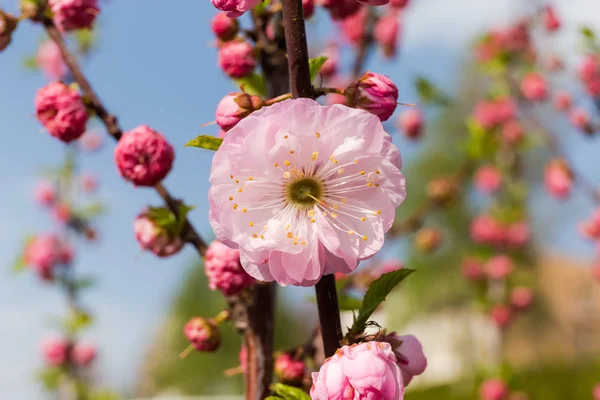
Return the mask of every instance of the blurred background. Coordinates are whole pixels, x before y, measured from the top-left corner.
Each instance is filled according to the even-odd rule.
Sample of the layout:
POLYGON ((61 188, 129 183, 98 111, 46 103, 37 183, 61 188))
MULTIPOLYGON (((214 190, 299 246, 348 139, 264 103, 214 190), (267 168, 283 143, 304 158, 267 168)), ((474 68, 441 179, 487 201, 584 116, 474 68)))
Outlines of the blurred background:
MULTIPOLYGON (((190 247, 166 261, 140 251, 132 231, 132 221, 143 206, 161 203, 153 191, 129 186, 118 175, 113 160, 113 144, 107 140, 99 152, 81 157, 78 166, 99 176, 101 198, 109 210, 98 224, 98 244, 77 246, 77 269, 97 277, 97 285, 82 298, 97 320, 86 336, 101 349, 93 378, 131 398, 164 395, 241 394, 241 376, 225 377, 223 371, 238 366, 239 337, 226 325, 224 344, 215 355, 194 353, 182 361, 177 356, 188 345, 181 328, 192 315, 214 315, 226 305, 222 295, 209 291, 196 254, 190 247)), ((218 134, 216 126, 199 126, 214 119, 215 104, 234 87, 216 66, 216 52, 209 26, 215 10, 208 1, 112 1, 103 3, 96 47, 84 66, 91 83, 125 129, 146 123, 164 134, 176 149, 175 167, 164 183, 172 192, 197 208, 188 215, 205 239, 213 237, 206 215, 210 152, 182 146, 196 134, 218 134)), ((0 265, 7 266, 0 273, 0 396, 12 399, 43 399, 46 395, 34 378, 40 363, 39 340, 54 330, 51 319, 66 309, 63 299, 31 275, 13 276, 9 269, 26 235, 52 229, 53 221, 35 204, 33 194, 42 166, 60 164, 64 154, 63 145, 43 132, 34 116, 33 97, 46 80, 39 72, 24 68, 24 60, 34 55, 45 34, 38 26, 24 22, 13 38, 13 44, 0 55, 0 116, 3 144, 0 148, 3 190, 0 199, 0 265)), ((592 212, 594 205, 577 191, 565 202, 554 201, 541 188, 533 187, 529 202, 534 239, 528 260, 536 275, 540 298, 534 310, 513 325, 504 339, 505 357, 520 372, 512 385, 529 393, 531 399, 589 399, 594 382, 600 381, 600 285, 592 280, 589 269, 595 254, 594 246, 578 237, 577 224, 592 212)), ((399 219, 408 216, 426 196, 423 182, 458 167, 461 151, 456 141, 465 131, 464 122, 477 98, 478 82, 473 75, 472 44, 482 33, 530 11, 527 0, 414 0, 403 16, 399 55, 392 63, 373 53, 367 68, 390 76, 400 89, 400 102, 418 102, 413 80, 424 75, 455 100, 451 107, 426 112, 427 125, 423 140, 414 144, 390 129, 403 155, 409 196, 399 211, 399 219)), ((383 258, 396 258, 417 270, 390 299, 383 325, 421 338, 430 368, 413 382, 410 399, 472 399, 472 383, 481 367, 498 362, 498 330, 471 307, 472 290, 460 274, 460 258, 469 244, 468 223, 482 202, 476 196, 464 196, 451 207, 428 217, 444 231, 444 245, 433 255, 424 256, 413 252, 410 239, 388 243, 383 258)), ((549 46, 563 57, 572 90, 579 90, 572 75, 582 55, 580 26, 600 27, 600 2, 593 0, 558 0, 553 3, 565 26, 549 46)), ((280 349, 303 343, 317 314, 308 289, 284 288, 280 290, 277 342, 280 349)), ((559 134, 561 143, 578 170, 586 172, 596 186, 600 183, 600 143, 575 132, 563 116, 542 107, 538 114, 559 134)), ((320 10, 309 24, 310 43, 324 43, 339 34, 320 10)), ((529 158, 527 169, 533 181, 541 181, 544 151, 529 158)), ((0 0, 1 8, 17 11, 13 0, 0 0)), ((342 66, 351 56, 342 52, 342 66)))

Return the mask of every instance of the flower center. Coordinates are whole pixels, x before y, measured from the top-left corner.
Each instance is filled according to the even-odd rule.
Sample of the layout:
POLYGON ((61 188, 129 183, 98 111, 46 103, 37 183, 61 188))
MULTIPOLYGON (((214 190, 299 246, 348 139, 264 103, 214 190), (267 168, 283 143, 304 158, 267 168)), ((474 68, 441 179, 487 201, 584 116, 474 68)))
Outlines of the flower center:
POLYGON ((301 178, 289 183, 286 188, 286 197, 289 202, 295 205, 310 208, 316 203, 320 201, 324 191, 323 184, 318 180, 311 178, 301 178))

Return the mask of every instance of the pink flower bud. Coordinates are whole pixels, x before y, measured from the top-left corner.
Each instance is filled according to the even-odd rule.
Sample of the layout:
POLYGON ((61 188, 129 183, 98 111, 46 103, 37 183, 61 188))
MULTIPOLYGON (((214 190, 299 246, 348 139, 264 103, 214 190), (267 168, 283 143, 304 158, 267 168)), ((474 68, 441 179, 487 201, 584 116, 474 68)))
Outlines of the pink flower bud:
POLYGON ((566 91, 562 91, 556 93, 553 100, 553 104, 556 110, 562 111, 566 111, 567 110, 571 107, 572 103, 571 95, 567 92, 566 91))
POLYGON ((511 310, 508 306, 504 305, 497 305, 490 310, 490 316, 492 320, 499 328, 503 329, 507 327, 512 320, 513 314, 511 310))
POLYGON ((68 361, 69 349, 69 343, 66 339, 55 337, 49 337, 42 341, 41 346, 41 350, 43 358, 46 364, 50 367, 58 367, 64 365, 68 361))
POLYGON ((600 209, 596 209, 588 219, 580 224, 579 230, 582 236, 588 239, 595 240, 600 239, 600 209))
POLYGON ((523 129, 521 125, 518 121, 514 120, 510 120, 503 125, 502 130, 502 137, 505 142, 510 145, 514 145, 519 143, 522 139, 524 135, 523 129))
POLYGON ((422 228, 417 231, 415 238, 415 245, 418 250, 424 253, 430 253, 437 249, 441 245, 442 241, 442 234, 440 230, 436 228, 422 228))
POLYGON ((588 113, 583 109, 579 108, 575 108, 570 110, 568 116, 569 116, 569 120, 574 127, 587 134, 591 134, 594 130, 591 124, 590 119, 588 113))
POLYGON ((153 220, 148 210, 145 210, 137 216, 133 224, 134 233, 138 242, 143 250, 150 251, 159 257, 167 257, 177 253, 183 248, 184 242, 180 237, 175 235, 171 230, 166 227, 160 226, 153 220))
POLYGON ((239 29, 239 25, 236 19, 229 18, 225 13, 217 13, 213 18, 211 25, 212 32, 214 33, 217 38, 223 41, 227 41, 231 40, 235 38, 237 34, 239 29))
POLYGON ((58 265, 71 263, 72 257, 72 250, 56 236, 52 234, 38 235, 28 243, 24 251, 23 257, 26 264, 35 269, 41 279, 48 281, 53 279, 54 275, 54 270, 58 265))
POLYGON ((543 101, 547 99, 549 93, 548 88, 547 82, 543 76, 535 72, 532 72, 526 75, 525 75, 521 82, 520 87, 521 92, 523 96, 527 99, 531 101, 543 101))
POLYGON ((592 54, 587 54, 581 62, 578 69, 578 73, 581 80, 585 82, 592 80, 596 78, 600 75, 600 61, 596 55, 592 54))
POLYGON ((515 248, 519 248, 525 245, 529 242, 531 234, 529 226, 526 222, 516 222, 509 225, 506 231, 506 240, 508 245, 515 248))
POLYGON ((58 28, 64 31, 69 31, 79 29, 90 29, 100 11, 98 4, 98 0, 49 0, 49 5, 53 15, 53 19, 58 28))
POLYGON ((450 202, 456 198, 457 192, 457 187, 456 183, 453 179, 445 178, 437 178, 439 179, 434 179, 428 182, 426 188, 428 198, 437 204, 445 204, 450 202))
POLYGON ((254 55, 254 50, 251 44, 241 38, 223 43, 219 50, 218 57, 218 63, 220 68, 231 78, 241 78, 250 75, 254 70, 256 66, 256 61, 254 55))
POLYGON ((48 182, 42 181, 36 186, 35 191, 35 199, 37 203, 41 205, 48 206, 52 205, 56 200, 56 190, 54 186, 48 182))
POLYGON ((68 71, 67 67, 64 62, 59 48, 54 41, 48 40, 39 47, 36 59, 40 68, 47 78, 54 80, 59 80, 65 77, 68 71))
POLYGON ((353 16, 360 10, 364 8, 358 1, 354 0, 321 0, 320 4, 329 11, 332 20, 343 20, 349 17, 353 16))
POLYGON ((126 180, 131 182, 137 186, 154 186, 166 177, 171 169, 174 158, 174 151, 172 147, 161 134, 146 125, 142 125, 127 132, 125 132, 115 148, 114 153, 115 161, 120 174, 126 180))
POLYGON ((404 136, 410 139, 416 139, 420 137, 422 133, 424 124, 424 120, 422 112, 416 108, 412 107, 406 109, 402 111, 398 119, 398 128, 403 132, 404 136))
POLYGON ((391 79, 386 76, 377 73, 367 72, 355 82, 349 85, 346 91, 347 104, 351 107, 362 109, 370 112, 379 117, 381 121, 386 121, 392 115, 396 108, 398 96, 398 89, 391 79))
POLYGON ((295 360, 289 353, 284 353, 277 356, 274 363, 274 371, 276 376, 284 383, 293 385, 302 383, 306 370, 306 364, 301 360, 295 360))
POLYGON ((564 67, 564 63, 562 59, 557 55, 553 54, 548 57, 548 58, 546 62, 546 67, 549 71, 554 72, 561 71, 564 67))
POLYGON ((309 394, 313 400, 331 400, 336 399, 373 398, 390 400, 395 399, 402 399, 404 395, 404 385, 400 369, 390 344, 381 342, 366 342, 348 346, 344 346, 331 357, 327 359, 318 372, 312 374, 313 384, 309 394))
POLYGON ((255 7, 260 3, 260 0, 211 0, 212 5, 221 11, 225 12, 229 18, 236 18, 255 7))
POLYGON ((68 204, 62 203, 58 203, 60 204, 55 204, 52 210, 52 214, 55 220, 60 224, 64 225, 70 222, 72 218, 72 212, 71 208, 68 204))
POLYGON ((321 68, 319 72, 324 78, 330 78, 334 76, 338 72, 340 55, 339 51, 339 47, 334 43, 328 45, 322 55, 327 57, 327 59, 321 68))
POLYGON ((480 167, 475 173, 474 180, 475 187, 482 192, 490 194, 495 192, 501 187, 503 180, 502 174, 500 170, 494 166, 490 165, 480 167))
POLYGON ((499 98, 499 99, 487 101, 480 101, 475 106, 473 116, 476 121, 485 129, 490 129, 502 124, 514 118, 515 116, 515 105, 511 98, 499 98))
POLYGON ((314 0, 302 0, 303 11, 303 15, 305 19, 309 19, 313 16, 315 7, 314 2, 314 0))
POLYGON ((573 179, 571 171, 566 161, 558 158, 552 160, 546 165, 545 170, 544 181, 546 188, 551 195, 558 199, 563 199, 569 196, 571 192, 573 183, 573 179))
POLYGON ((84 134, 80 139, 79 144, 83 150, 90 152, 94 152, 100 149, 103 143, 103 137, 97 132, 91 131, 84 134))
POLYGON ((219 290, 226 296, 234 295, 253 284, 255 280, 245 272, 240 263, 240 254, 239 250, 230 248, 218 241, 213 241, 209 246, 205 255, 205 272, 209 282, 209 288, 212 290, 219 290))
POLYGON ((232 128, 242 119, 249 115, 253 112, 263 107, 264 103, 260 97, 240 92, 239 93, 233 92, 230 93, 221 100, 217 106, 216 113, 216 123, 226 132, 232 128))
POLYGON ((218 349, 221 343, 221 334, 219 328, 212 320, 208 320, 200 317, 196 317, 189 320, 184 328, 184 334, 196 350, 203 352, 212 352, 218 349))
POLYGON ((506 400, 509 393, 509 391, 505 383, 501 379, 493 378, 494 379, 489 379, 483 382, 480 387, 480 393, 482 400, 506 400))
POLYGON ((397 48, 397 44, 400 28, 399 14, 393 8, 391 13, 389 12, 378 20, 375 26, 373 35, 375 40, 381 48, 385 57, 390 58, 395 56, 397 48))
POLYGON ((406 8, 408 5, 410 1, 411 0, 390 0, 390 3, 389 3, 392 8, 401 9, 406 8))
POLYGON ((64 142, 68 143, 80 137, 85 131, 86 124, 88 119, 88 113, 80 95, 77 91, 61 82, 53 82, 39 89, 35 97, 35 103, 36 117, 50 134, 64 142))
POLYGON ((530 307, 533 302, 534 298, 533 292, 530 288, 521 286, 513 289, 510 295, 511 305, 515 308, 519 310, 524 310, 530 307))
POLYGON ((97 355, 97 351, 96 346, 85 342, 77 342, 73 348, 72 355, 73 361, 76 365, 84 367, 89 366, 95 359, 97 355))
POLYGON ((413 377, 422 374, 425 370, 427 366, 427 360, 424 354, 421 344, 415 336, 411 335, 399 336, 394 333, 390 333, 383 338, 381 342, 388 342, 392 347, 402 374, 403 381, 405 388, 412 381, 413 377))
POLYGON ((509 276, 514 270, 514 265, 513 261, 509 256, 503 255, 494 256, 487 261, 485 265, 485 270, 488 276, 492 279, 503 279, 509 276))
POLYGON ((98 181, 94 174, 86 173, 81 176, 80 180, 81 186, 86 193, 93 193, 97 190, 98 186, 98 181))
POLYGON ((503 245, 506 239, 506 233, 503 226, 500 223, 490 216, 486 215, 480 215, 473 220, 470 227, 470 234, 471 238, 475 243, 484 244, 492 244, 498 246, 503 245))
POLYGON ((484 270, 484 266, 482 262, 476 258, 472 257, 468 257, 463 260, 461 266, 461 270, 464 277, 469 280, 474 281, 481 281, 485 277, 484 270))
POLYGON ((546 6, 543 12, 543 20, 545 29, 549 32, 554 32, 561 28, 561 23, 557 16, 555 11, 552 6, 546 6))
POLYGON ((353 4, 353 6, 358 4, 359 8, 351 15, 341 18, 340 25, 341 30, 344 36, 349 43, 357 47, 361 42, 364 36, 365 32, 368 14, 368 9, 365 7, 361 7, 359 2, 352 0, 346 0, 353 4))

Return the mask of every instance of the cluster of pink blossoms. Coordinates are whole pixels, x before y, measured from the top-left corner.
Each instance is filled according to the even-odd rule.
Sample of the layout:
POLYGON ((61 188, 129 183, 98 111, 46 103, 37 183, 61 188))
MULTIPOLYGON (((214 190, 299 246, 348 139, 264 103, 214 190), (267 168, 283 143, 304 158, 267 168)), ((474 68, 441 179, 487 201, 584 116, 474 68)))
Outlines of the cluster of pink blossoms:
POLYGON ((548 192, 556 198, 559 199, 565 199, 570 195, 573 185, 573 176, 569 166, 565 160, 557 158, 549 161, 545 168, 544 175, 544 183, 548 192))
POLYGON ((489 245, 499 248, 509 247, 510 248, 519 248, 526 244, 530 238, 530 230, 528 224, 522 221, 518 221, 510 223, 505 223, 501 222, 489 215, 483 214, 475 218, 472 222, 470 228, 470 234, 471 238, 475 243, 489 245))
POLYGON ((25 249, 23 257, 26 264, 34 269, 40 278, 47 281, 51 281, 54 277, 55 269, 61 266, 67 266, 71 263, 73 256, 72 249, 55 235, 51 234, 39 235, 29 241, 25 249))
POLYGON ((214 241, 209 246, 205 255, 205 272, 209 280, 209 288, 212 290, 219 290, 226 296, 235 295, 255 282, 254 278, 247 274, 241 266, 240 257, 240 251, 226 246, 218 241, 214 241))
POLYGON ((53 15, 53 19, 58 28, 64 31, 70 31, 78 29, 90 29, 100 11, 98 4, 98 0, 49 0, 50 9, 53 15))
POLYGON ((133 225, 135 236, 142 249, 153 253, 159 257, 167 257, 177 253, 182 249, 185 243, 180 237, 157 223, 148 212, 148 210, 144 210, 135 218, 133 225))
POLYGON ((73 345, 66 339, 57 337, 49 337, 42 342, 41 347, 42 355, 46 364, 51 367, 60 367, 70 362, 79 367, 86 367, 90 366, 97 356, 97 350, 95 345, 85 342, 78 342, 73 345))

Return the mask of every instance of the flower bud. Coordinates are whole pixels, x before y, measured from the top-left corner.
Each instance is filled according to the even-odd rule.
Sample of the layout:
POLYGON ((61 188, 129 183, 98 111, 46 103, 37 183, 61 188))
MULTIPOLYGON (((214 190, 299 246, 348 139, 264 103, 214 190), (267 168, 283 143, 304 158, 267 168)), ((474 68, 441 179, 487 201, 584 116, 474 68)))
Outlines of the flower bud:
POLYGON ((455 183, 452 179, 444 178, 436 179, 429 181, 426 188, 428 198, 437 204, 446 204, 454 200, 457 194, 457 188, 455 183))
POLYGON ((386 76, 377 73, 367 72, 361 77, 347 88, 345 92, 348 106, 365 110, 370 112, 379 117, 381 121, 386 121, 392 115, 396 108, 398 96, 398 89, 391 79, 386 76))
POLYGON ((389 3, 392 8, 401 9, 406 8, 408 5, 410 1, 411 0, 390 0, 390 3, 389 3))
POLYGON ((200 317, 194 317, 188 321, 184 328, 184 334, 194 348, 199 351, 204 352, 212 352, 218 349, 221 343, 221 335, 219 327, 215 323, 214 321, 205 319, 200 317))
POLYGON ((600 239, 600 209, 596 209, 588 219, 580 224, 579 229, 581 235, 585 238, 592 240, 596 240, 600 239))
POLYGON ((514 270, 514 265, 513 261, 509 256, 505 255, 498 255, 490 258, 485 264, 485 270, 488 276, 492 279, 498 279, 496 280, 504 279, 510 275, 514 270))
POLYGON ((569 196, 571 192, 573 183, 573 177, 569 166, 564 159, 557 158, 550 161, 545 167, 544 180, 545 186, 549 193, 558 199, 563 199, 569 196))
POLYGON ((36 58, 37 63, 42 71, 49 79, 56 80, 64 78, 68 71, 67 67, 64 62, 59 48, 54 41, 48 40, 39 47, 36 58))
POLYGON ((430 253, 437 249, 441 244, 442 240, 442 236, 441 231, 437 228, 422 228, 415 234, 415 245, 418 250, 424 253, 430 253))
POLYGON ((212 290, 219 290, 226 296, 234 295, 256 282, 242 267, 240 260, 240 251, 236 249, 232 249, 217 241, 213 241, 208 247, 205 256, 205 272, 209 282, 209 288, 212 290))
POLYGON ((378 20, 375 26, 373 35, 375 40, 381 48, 385 57, 388 58, 392 58, 396 55, 397 45, 400 28, 399 14, 393 9, 378 20))
POLYGON ((511 310, 508 306, 504 305, 497 305, 490 310, 490 316, 492 320, 499 328, 503 329, 507 327, 512 320, 513 315, 511 310))
POLYGON ((342 18, 340 22, 340 27, 345 39, 355 46, 359 45, 363 39, 365 33, 368 15, 368 9, 365 7, 360 7, 360 5, 357 1, 351 0, 350 2, 356 5, 358 4, 359 8, 351 15, 342 18))
POLYGON ((58 367, 64 365, 68 361, 69 355, 69 343, 66 339, 55 337, 50 337, 42 341, 41 348, 42 355, 46 364, 50 367, 58 367))
POLYGON ((523 129, 521 125, 518 121, 514 120, 510 120, 503 125, 502 130, 502 140, 509 145, 515 145, 519 143, 522 139, 524 135, 523 129))
POLYGON ((98 0, 49 0, 49 5, 53 15, 54 22, 61 31, 68 31, 80 29, 90 29, 100 11, 98 4, 98 0))
POLYGON ((506 231, 506 241, 509 246, 515 248, 519 248, 525 245, 529 242, 531 236, 531 232, 529 226, 526 222, 520 221, 522 222, 515 222, 509 225, 506 231))
POLYGON ((483 382, 480 387, 480 395, 482 400, 506 400, 509 393, 509 391, 505 383, 500 379, 493 378, 495 379, 489 379, 483 382))
POLYGON ((250 43, 242 39, 227 41, 220 47, 218 55, 218 63, 220 68, 231 78, 241 78, 250 75, 254 70, 256 66, 256 61, 254 55, 254 50, 250 43))
POLYGON ((501 187, 503 179, 501 171, 497 167, 490 165, 480 167, 475 173, 474 178, 474 183, 476 188, 480 191, 484 193, 490 194, 495 192, 501 187))
POLYGON ((415 336, 409 335, 400 336, 393 332, 381 338, 381 341, 389 343, 392 347, 402 374, 404 386, 407 387, 414 377, 423 373, 427 366, 427 360, 424 354, 421 344, 415 336))
POLYGON ((164 179, 170 171, 175 156, 173 148, 161 134, 146 125, 142 125, 129 131, 125 132, 115 148, 114 153, 115 161, 120 174, 126 180, 131 182, 137 186, 154 186, 164 179))
POLYGON ((216 14, 211 23, 211 27, 213 32, 217 38, 223 41, 227 41, 231 40, 235 38, 239 30, 239 24, 237 20, 230 18, 224 13, 216 14))
POLYGON ((52 214, 57 223, 64 225, 67 224, 71 221, 72 217, 72 212, 71 208, 68 204, 64 203, 59 203, 54 205, 52 209, 52 214))
POLYGON ((334 76, 338 72, 340 55, 338 46, 333 43, 327 46, 323 54, 327 59, 321 68, 319 74, 326 78, 330 78, 334 76))
POLYGON ((569 116, 569 120, 574 127, 578 129, 584 133, 589 135, 593 133, 594 129, 590 121, 589 114, 583 109, 579 108, 575 108, 570 110, 568 116, 569 116))
POLYGON ((315 7, 314 0, 302 0, 303 11, 303 15, 305 20, 309 19, 313 16, 315 7))
POLYGON ((35 199, 38 204, 45 206, 49 206, 53 204, 56 200, 57 196, 56 194, 56 190, 54 186, 48 182, 42 181, 36 186, 35 191, 35 199))
POLYGON ((530 307, 533 302, 534 298, 533 292, 530 288, 521 286, 513 289, 510 295, 511 305, 515 308, 519 310, 524 310, 530 307))
POLYGON ((260 97, 240 92, 232 92, 222 99, 217 106, 216 113, 216 123, 226 132, 232 128, 242 119, 249 115, 253 112, 263 107, 264 103, 260 97))
POLYGON ((479 215, 471 222, 470 231, 471 238, 475 243, 484 244, 489 244, 497 246, 503 245, 506 239, 506 233, 503 226, 491 216, 487 215, 479 215))
POLYGON ((321 0, 321 5, 329 11, 331 19, 335 21, 345 19, 354 15, 363 8, 359 2, 355 0, 321 0))
POLYGON ((100 149, 103 143, 103 137, 98 132, 90 131, 83 135, 80 139, 79 144, 83 150, 90 152, 94 152, 100 149))
POLYGON ((543 20, 545 29, 549 32, 554 32, 561 28, 561 23, 557 16, 555 11, 552 6, 546 6, 543 12, 543 20))
POLYGON ((277 356, 274 363, 274 368, 275 374, 283 383, 293 385, 301 384, 306 372, 306 366, 303 360, 295 360, 289 353, 284 353, 277 356))
POLYGON ((474 106, 473 117, 484 129, 490 129, 500 125, 514 118, 516 114, 516 107, 512 99, 507 97, 503 97, 494 100, 480 101, 474 106))
POLYGON ((142 249, 150 251, 159 257, 167 257, 177 253, 183 248, 184 242, 176 231, 174 226, 159 225, 160 220, 167 219, 161 216, 172 215, 171 211, 164 208, 153 208, 145 210, 136 217, 133 226, 136 238, 142 249))
POLYGON ((236 18, 255 7, 260 3, 260 0, 210 0, 214 7, 226 13, 227 17, 232 18, 236 18))
POLYGON ((547 99, 548 95, 548 85, 544 77, 536 72, 533 72, 526 75, 522 80, 520 86, 521 92, 523 96, 527 99, 531 101, 543 101, 547 99))
POLYGON ((85 131, 88 115, 87 109, 78 91, 71 87, 57 81, 49 84, 39 89, 35 97, 35 105, 36 117, 50 134, 64 142, 68 143, 82 136, 85 131))
POLYGON ((553 100, 553 104, 556 110, 562 111, 566 111, 567 110, 571 107, 572 103, 571 95, 567 92, 566 91, 562 91, 556 93, 553 100))
POLYGON ((19 19, 8 13, 4 13, 1 9, 0 11, 0 52, 6 48, 11 42, 12 34, 15 30, 18 24, 19 19))
POLYGON ((95 359, 97 355, 97 351, 96 346, 85 342, 77 342, 73 348, 72 353, 72 358, 74 363, 79 366, 85 367, 90 365, 95 359))
POLYGON ((37 236, 29 242, 25 248, 23 256, 25 263, 36 271, 42 280, 49 281, 53 279, 54 275, 54 269, 60 265, 70 263, 72 259, 72 250, 55 235, 51 234, 46 234, 37 236))
POLYGON ((476 258, 472 257, 468 257, 463 260, 461 264, 461 270, 464 277, 469 280, 474 282, 483 280, 485 276, 484 270, 484 266, 482 262, 476 258))

